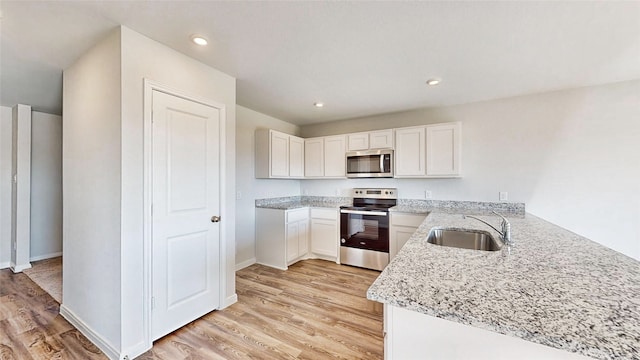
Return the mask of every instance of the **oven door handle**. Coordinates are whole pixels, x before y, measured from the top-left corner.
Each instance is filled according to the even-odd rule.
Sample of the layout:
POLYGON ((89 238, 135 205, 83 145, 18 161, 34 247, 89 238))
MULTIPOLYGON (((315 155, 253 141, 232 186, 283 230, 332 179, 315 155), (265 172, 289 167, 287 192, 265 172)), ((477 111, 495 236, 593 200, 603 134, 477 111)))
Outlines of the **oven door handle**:
POLYGON ((387 212, 377 211, 365 211, 355 210, 341 209, 340 212, 342 213, 349 214, 368 215, 383 216, 387 216, 387 212))

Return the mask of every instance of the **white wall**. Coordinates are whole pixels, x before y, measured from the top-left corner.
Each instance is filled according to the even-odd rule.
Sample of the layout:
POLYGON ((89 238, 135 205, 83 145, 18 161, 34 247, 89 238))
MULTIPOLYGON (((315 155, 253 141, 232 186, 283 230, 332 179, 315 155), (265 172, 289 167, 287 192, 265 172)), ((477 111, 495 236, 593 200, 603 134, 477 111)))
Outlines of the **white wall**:
POLYGON ((79 59, 63 73, 63 110, 64 114, 62 155, 63 159, 63 301, 61 312, 68 311, 102 338, 110 348, 119 349, 121 342, 121 266, 121 214, 120 210, 121 186, 121 100, 120 77, 121 72, 120 31, 115 31, 79 59))
POLYGON ((302 135, 308 137, 388 128, 390 123, 395 127, 454 121, 463 121, 462 179, 388 179, 380 181, 370 180, 307 180, 302 182, 302 193, 312 195, 334 195, 337 187, 346 195, 349 188, 360 186, 397 186, 401 198, 423 198, 425 189, 431 190, 434 199, 459 200, 498 201, 498 191, 508 191, 510 201, 526 203, 527 211, 634 258, 640 259, 640 159, 638 143, 640 134, 640 80, 441 108, 418 110, 302 127, 302 135))
POLYGON ((62 251, 62 116, 54 115, 33 111, 32 115, 31 148, 31 226, 30 259, 34 261, 60 255, 62 251))
POLYGON ((225 104, 226 108, 226 150, 226 157, 220 162, 224 168, 226 187, 223 197, 226 204, 221 213, 225 233, 220 249, 224 255, 221 267, 226 270, 226 278, 221 279, 223 302, 222 306, 228 305, 235 300, 235 170, 236 89, 234 78, 184 55, 127 28, 122 26, 122 127, 121 131, 122 147, 122 211, 121 215, 122 237, 122 311, 120 320, 122 331, 122 354, 127 354, 131 357, 144 348, 143 326, 144 315, 142 310, 143 228, 143 133, 143 79, 147 78, 193 96, 225 104))
POLYGON ((240 197, 237 201, 236 214, 236 262, 238 269, 255 263, 255 199, 263 198, 300 195, 300 180, 255 179, 255 130, 259 128, 267 128, 298 136, 300 130, 298 126, 271 117, 241 106, 237 106, 236 144, 237 160, 237 177, 236 190, 240 193, 240 197))
POLYGON ((0 106, 0 269, 9 267, 11 255, 11 199, 12 139, 12 111, 11 107, 0 106))

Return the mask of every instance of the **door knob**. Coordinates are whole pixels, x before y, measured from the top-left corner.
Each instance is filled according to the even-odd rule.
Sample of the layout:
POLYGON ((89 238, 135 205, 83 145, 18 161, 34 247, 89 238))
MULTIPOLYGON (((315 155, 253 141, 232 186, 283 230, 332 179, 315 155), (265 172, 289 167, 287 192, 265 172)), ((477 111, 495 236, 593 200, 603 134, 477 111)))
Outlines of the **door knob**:
POLYGON ((221 219, 220 216, 212 216, 211 218, 211 222, 216 223, 220 222, 221 219))

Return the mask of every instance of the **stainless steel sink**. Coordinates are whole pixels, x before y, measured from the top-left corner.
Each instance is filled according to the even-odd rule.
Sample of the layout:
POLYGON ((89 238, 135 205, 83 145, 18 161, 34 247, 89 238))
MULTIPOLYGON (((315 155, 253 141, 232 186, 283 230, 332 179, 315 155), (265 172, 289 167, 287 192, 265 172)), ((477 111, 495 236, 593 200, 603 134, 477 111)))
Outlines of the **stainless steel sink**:
POLYGON ((503 245, 502 241, 495 239, 489 232, 480 230, 474 230, 451 228, 441 228, 437 227, 431 229, 431 230, 427 237, 427 242, 437 245, 460 248, 490 251, 496 251, 501 249, 503 245))

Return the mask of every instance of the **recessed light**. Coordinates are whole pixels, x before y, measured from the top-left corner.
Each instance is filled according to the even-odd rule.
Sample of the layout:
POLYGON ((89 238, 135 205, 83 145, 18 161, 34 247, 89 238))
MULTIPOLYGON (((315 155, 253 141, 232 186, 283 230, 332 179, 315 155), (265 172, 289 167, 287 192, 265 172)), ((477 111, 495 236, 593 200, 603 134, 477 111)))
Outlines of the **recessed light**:
POLYGON ((439 79, 434 78, 426 81, 426 84, 432 86, 434 86, 440 84, 441 80, 439 79))
POLYGON ((324 103, 320 102, 315 102, 314 105, 315 107, 322 108, 324 105, 324 103))
POLYGON ((191 38, 191 39, 194 43, 198 45, 203 46, 207 45, 208 43, 207 39, 199 35, 193 35, 191 38))

